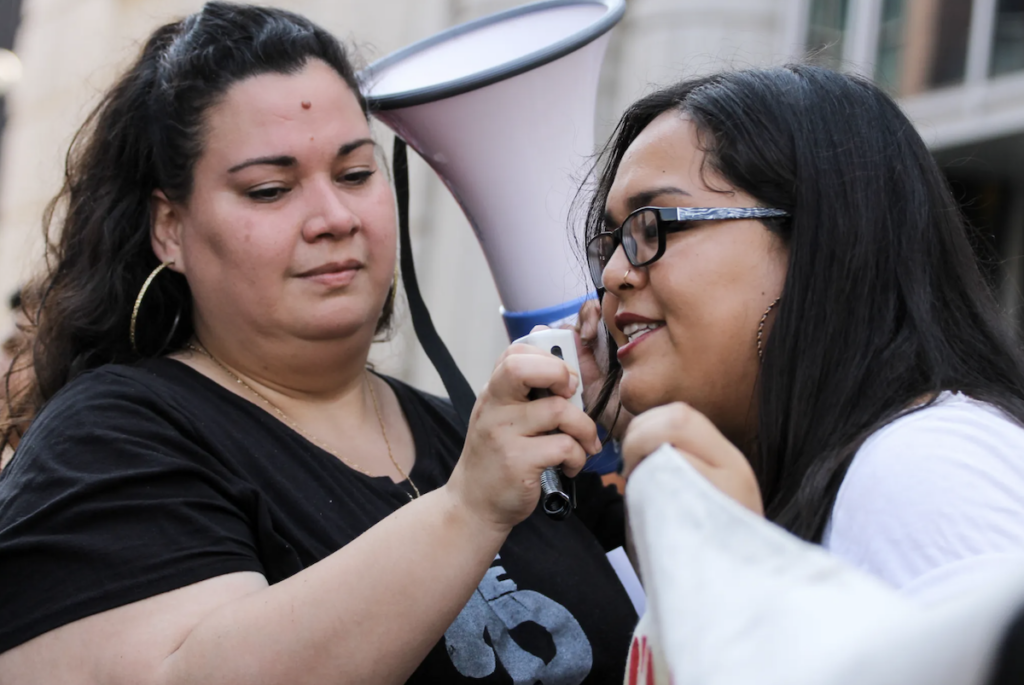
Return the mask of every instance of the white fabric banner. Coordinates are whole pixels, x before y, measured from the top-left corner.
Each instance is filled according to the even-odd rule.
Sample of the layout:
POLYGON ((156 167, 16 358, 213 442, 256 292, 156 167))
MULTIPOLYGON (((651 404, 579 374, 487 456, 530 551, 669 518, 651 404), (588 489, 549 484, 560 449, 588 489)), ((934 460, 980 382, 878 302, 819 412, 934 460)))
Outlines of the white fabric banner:
POLYGON ((647 613, 638 630, 638 643, 654 655, 645 662, 657 677, 636 676, 637 665, 631 662, 632 682, 672 682, 676 685, 863 685, 981 685, 1012 613, 1024 603, 1024 565, 954 602, 928 607, 911 601, 889 587, 744 509, 713 487, 673 448, 664 444, 632 473, 626 492, 629 519, 647 597, 647 613))

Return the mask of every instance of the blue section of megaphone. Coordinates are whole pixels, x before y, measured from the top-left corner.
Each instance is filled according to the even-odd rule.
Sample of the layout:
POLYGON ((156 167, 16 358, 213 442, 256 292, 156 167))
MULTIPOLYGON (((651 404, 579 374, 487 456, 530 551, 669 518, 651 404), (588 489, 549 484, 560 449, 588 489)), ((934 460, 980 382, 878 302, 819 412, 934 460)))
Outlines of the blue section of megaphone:
POLYGON ((530 333, 535 326, 556 324, 576 314, 584 302, 596 298, 596 291, 583 296, 555 306, 524 312, 508 312, 502 306, 501 313, 511 340, 516 340, 530 333))

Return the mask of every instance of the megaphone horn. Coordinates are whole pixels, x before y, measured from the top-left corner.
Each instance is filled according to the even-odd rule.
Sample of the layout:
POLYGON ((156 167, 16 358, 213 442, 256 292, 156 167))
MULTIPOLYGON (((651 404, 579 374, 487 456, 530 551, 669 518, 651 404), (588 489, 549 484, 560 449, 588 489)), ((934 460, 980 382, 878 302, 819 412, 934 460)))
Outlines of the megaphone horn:
POLYGON ((547 0, 508 10, 458 26, 394 53, 372 64, 360 75, 372 112, 418 152, 439 175, 463 209, 483 249, 499 293, 506 326, 512 339, 526 335, 534 325, 551 323, 575 314, 592 289, 575 253, 567 219, 582 171, 594 147, 594 116, 599 75, 611 28, 622 18, 626 0, 547 0))

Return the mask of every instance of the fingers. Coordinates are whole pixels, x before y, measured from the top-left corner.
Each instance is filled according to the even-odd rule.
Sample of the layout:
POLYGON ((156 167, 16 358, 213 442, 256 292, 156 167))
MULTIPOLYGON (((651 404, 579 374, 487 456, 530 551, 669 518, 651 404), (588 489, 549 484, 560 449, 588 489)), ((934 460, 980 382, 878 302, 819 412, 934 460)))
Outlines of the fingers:
POLYGON ((589 416, 565 399, 557 396, 551 396, 527 402, 495 407, 490 422, 508 429, 515 435, 532 438, 558 432, 566 435, 578 443, 586 453, 595 454, 601 450, 601 444, 597 432, 596 424, 589 416))
POLYGON ((596 424, 570 401, 580 381, 564 361, 537 347, 519 344, 511 346, 500 359, 486 388, 479 394, 470 422, 462 455, 448 484, 485 520, 492 520, 503 526, 516 524, 535 510, 540 492, 541 475, 547 467, 561 466, 563 472, 572 477, 585 466, 587 454, 600 451, 596 424), (532 389, 544 389, 553 394, 531 401, 529 396, 532 389))
POLYGON ((526 402, 531 389, 546 389, 557 395, 566 398, 572 397, 580 381, 578 377, 565 362, 545 351, 529 345, 515 344, 508 348, 500 360, 488 384, 488 393, 499 402, 526 402))
POLYGON ((511 356, 519 354, 534 354, 544 356, 554 356, 537 347, 520 343, 514 343, 505 349, 495 364, 495 370, 501 367, 502 363, 511 356))
POLYGON ((763 503, 758 482, 751 466, 744 455, 703 414, 683 403, 674 403, 653 409, 633 419, 622 443, 624 474, 627 478, 641 461, 663 444, 671 444, 692 465, 718 489, 755 513, 763 516, 763 503))
POLYGON ((541 435, 558 431, 572 438, 589 454, 595 454, 600 451, 601 445, 595 422, 583 412, 561 397, 548 397, 529 402, 523 409, 521 431, 525 435, 541 435))
POLYGON ((673 443, 673 435, 667 430, 665 412, 666 406, 652 409, 634 418, 622 440, 621 447, 621 452, 623 460, 623 476, 628 478, 632 471, 640 461, 653 452, 664 443, 673 443))
POLYGON ((588 300, 581 307, 578 316, 577 324, 575 329, 579 335, 582 344, 587 347, 593 349, 596 345, 598 340, 599 322, 601 315, 601 303, 597 300, 588 300))
POLYGON ((531 443, 536 463, 542 466, 541 470, 550 467, 561 467, 563 473, 569 477, 574 477, 585 467, 587 459, 587 454, 578 441, 567 434, 551 434, 534 438, 531 443))
POLYGON ((746 463, 745 459, 739 451, 704 414, 683 403, 673 403, 665 407, 666 411, 662 420, 677 427, 672 444, 681 451, 696 455, 712 466, 724 466, 738 458, 746 463))
POLYGON ((581 450, 595 454, 601 450, 595 422, 568 401, 581 381, 565 362, 544 351, 530 345, 511 345, 493 374, 486 391, 487 403, 499 406, 514 405, 508 413, 498 409, 506 422, 515 429, 516 435, 537 436, 557 431, 564 433, 579 443, 581 450), (554 396, 530 400, 529 395, 532 389, 548 389, 554 396))
POLYGON ((625 473, 630 472, 638 462, 665 443, 671 444, 679 450, 695 456, 714 467, 724 466, 738 457, 744 459, 733 444, 728 441, 707 417, 686 404, 677 402, 652 409, 633 419, 626 433, 622 446, 625 473))

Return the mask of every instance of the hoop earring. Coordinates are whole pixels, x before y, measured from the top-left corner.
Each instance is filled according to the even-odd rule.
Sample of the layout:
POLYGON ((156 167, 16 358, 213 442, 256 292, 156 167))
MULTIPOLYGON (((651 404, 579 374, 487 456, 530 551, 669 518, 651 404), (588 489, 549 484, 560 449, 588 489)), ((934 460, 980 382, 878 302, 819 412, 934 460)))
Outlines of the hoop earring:
MULTIPOLYGON (((174 264, 174 260, 170 260, 161 264, 152 271, 144 282, 142 287, 135 301, 131 317, 130 326, 130 341, 133 351, 137 354, 141 354, 136 345, 136 326, 137 318, 143 298, 155 277, 164 269, 174 264)), ((177 326, 180 316, 180 311, 172 329, 172 335, 177 326)))
POLYGON ((763 330, 767 317, 773 308, 779 303, 781 298, 776 298, 775 300, 765 311, 759 322, 756 340, 757 349, 759 361, 763 362, 763 350, 762 346, 763 330))

